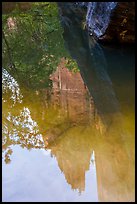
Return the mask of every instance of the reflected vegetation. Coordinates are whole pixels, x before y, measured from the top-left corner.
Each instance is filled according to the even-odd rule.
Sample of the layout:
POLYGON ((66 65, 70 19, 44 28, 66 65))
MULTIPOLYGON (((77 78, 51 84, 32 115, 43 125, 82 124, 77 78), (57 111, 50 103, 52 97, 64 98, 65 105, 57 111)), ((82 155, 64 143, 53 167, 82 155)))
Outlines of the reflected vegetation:
POLYGON ((69 27, 61 20, 64 31, 63 36, 67 47, 71 55, 76 61, 79 67, 81 75, 92 97, 99 116, 102 122, 95 126, 103 126, 103 131, 100 132, 102 136, 97 144, 94 148, 96 155, 97 178, 98 182, 98 193, 100 201, 121 201, 125 200, 130 201, 134 198, 134 121, 134 66, 134 49, 132 48, 127 49, 111 48, 98 45, 93 38, 88 36, 86 32, 81 27, 82 22, 77 23, 78 21, 77 15, 70 16, 72 15, 63 12, 65 5, 61 4, 60 7, 61 18, 65 16, 65 17, 69 18, 69 27), (129 117, 127 122, 124 113, 125 113, 130 112, 130 120, 129 117), (131 107, 127 107, 129 102, 129 97, 132 102, 131 107), (130 90, 130 94, 126 92, 126 85, 130 90), (131 125, 129 130, 127 126, 127 123, 131 125), (129 140, 130 140, 132 144, 129 148, 129 140), (122 90, 124 86, 125 91, 122 90))
MULTIPOLYGON (((51 33, 49 39, 45 34, 47 31, 45 25, 49 26, 47 20, 51 13, 46 13, 46 8, 42 7, 42 10, 35 10, 35 4, 29 15, 24 14, 16 18, 17 30, 12 31, 7 38, 13 51, 12 56, 16 71, 9 64, 8 48, 4 43, 3 52, 2 87, 2 144, 4 167, 5 169, 7 164, 12 166, 12 155, 14 150, 13 146, 19 145, 24 149, 50 150, 51 154, 51 160, 55 158, 59 168, 63 174, 66 181, 73 191, 78 190, 81 197, 86 189, 86 175, 90 168, 91 163, 96 166, 98 201, 134 201, 135 192, 134 179, 135 181, 134 128, 134 53, 133 49, 113 48, 98 45, 92 38, 88 38, 86 31, 82 29, 75 15, 66 16, 69 21, 69 25, 62 21, 62 29, 58 19, 54 25, 55 32, 51 33), (37 32, 39 39, 33 39, 31 35, 37 32), (18 40, 22 41, 21 47, 16 47, 18 40), (40 19, 35 19, 34 24, 31 21, 40 16, 40 19), (33 15, 41 11, 41 15, 33 15), (23 28, 28 32, 23 32, 23 28), (64 47, 64 41, 67 48, 64 47), (40 31, 36 31, 39 27, 40 31), (50 68, 47 67, 49 63, 50 68), (36 41, 39 40, 40 44, 36 41)), ((54 7, 53 20, 57 14, 57 7, 54 7)), ((92 196, 88 193, 87 200, 92 202, 92 196)), ((12 183, 7 179, 8 186, 12 186, 12 183)), ((60 6, 60 12, 62 13, 63 6, 60 6)), ((10 191, 4 189, 3 190, 10 194, 10 191)), ((56 180, 56 171, 53 179, 56 180)), ((5 34, 9 28, 4 29, 5 34)), ((6 15, 3 20, 7 20, 6 15)), ((38 160, 35 167, 37 169, 38 160)), ((37 178, 41 179, 40 174, 37 178)))

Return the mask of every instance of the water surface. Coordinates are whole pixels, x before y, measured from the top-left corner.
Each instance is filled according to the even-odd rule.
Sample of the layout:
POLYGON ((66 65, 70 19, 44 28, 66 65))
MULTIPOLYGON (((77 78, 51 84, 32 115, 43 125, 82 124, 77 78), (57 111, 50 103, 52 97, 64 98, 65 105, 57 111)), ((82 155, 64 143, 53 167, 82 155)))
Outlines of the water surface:
MULTIPOLYGON (((2 70, 2 141, 2 186, 3 202, 24 201, 34 202, 59 201, 71 201, 77 202, 88 201, 92 202, 105 201, 126 201, 130 202, 135 200, 135 186, 134 182, 135 178, 135 138, 134 91, 134 48, 105 47, 97 44, 93 38, 89 39, 86 32, 75 21, 75 16, 73 16, 73 22, 70 16, 69 24, 62 24, 63 31, 64 47, 71 57, 67 58, 65 53, 61 56, 54 72, 49 76, 51 84, 49 88, 42 86, 36 86, 33 79, 29 85, 28 78, 21 80, 21 76, 20 72, 16 73, 10 71, 4 67, 2 70), (72 63, 73 71, 68 70, 68 63, 72 63), (80 71, 75 73, 76 64, 80 71)), ((43 85, 44 76, 39 79, 43 85)), ((54 35, 50 38, 54 43, 54 35)))

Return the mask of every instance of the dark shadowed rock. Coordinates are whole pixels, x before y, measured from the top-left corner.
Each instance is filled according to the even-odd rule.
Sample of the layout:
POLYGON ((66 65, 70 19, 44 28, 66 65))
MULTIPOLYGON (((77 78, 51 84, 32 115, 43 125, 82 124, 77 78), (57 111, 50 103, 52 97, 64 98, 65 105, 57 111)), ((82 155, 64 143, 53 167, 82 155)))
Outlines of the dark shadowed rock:
POLYGON ((110 17, 110 21, 106 30, 103 35, 99 37, 99 40, 105 42, 111 42, 128 43, 133 43, 135 40, 135 3, 133 2, 118 2, 117 5, 113 11, 111 16, 110 17))
POLYGON ((98 41, 103 42, 107 42, 128 43, 133 43, 135 40, 135 2, 89 2, 88 7, 86 19, 87 28, 90 34, 94 36, 98 41))
POLYGON ((110 23, 110 18, 114 9, 117 5, 117 2, 89 2, 88 7, 86 19, 86 22, 88 30, 90 33, 91 34, 98 38, 104 34, 110 23))
MULTIPOLYGON (((71 19, 73 20, 71 21, 75 20, 76 25, 79 21, 81 27, 83 21, 85 21, 86 27, 90 35, 93 35, 96 40, 100 42, 110 43, 114 42, 119 43, 133 43, 135 40, 135 2, 72 2, 58 2, 59 7, 61 8, 62 16, 66 16, 71 17, 72 13, 75 15, 75 19, 71 19), (77 18, 78 20, 76 20, 76 16, 77 18)), ((68 23, 68 18, 64 19, 64 23, 68 23)))

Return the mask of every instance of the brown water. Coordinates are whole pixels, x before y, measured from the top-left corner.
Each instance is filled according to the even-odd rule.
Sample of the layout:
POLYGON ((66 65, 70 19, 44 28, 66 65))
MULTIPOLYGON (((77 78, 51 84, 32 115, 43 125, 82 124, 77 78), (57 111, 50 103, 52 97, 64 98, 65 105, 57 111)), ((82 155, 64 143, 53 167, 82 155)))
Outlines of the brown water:
MULTIPOLYGON (((127 202, 135 201, 135 136, 134 91, 135 87, 134 82, 134 49, 123 49, 106 47, 102 47, 95 43, 91 38, 90 46, 88 46, 86 35, 80 28, 72 24, 68 30, 65 26, 63 37, 71 56, 75 59, 78 65, 80 72, 76 72, 69 71, 66 65, 68 60, 65 56, 60 58, 55 72, 50 77, 52 84, 51 88, 35 87, 35 79, 30 86, 26 75, 22 83, 21 75, 17 73, 9 73, 6 69, 2 68, 2 196, 3 202, 23 201, 27 202, 70 201, 77 202, 88 201, 92 202, 107 201, 129 201, 127 202)), ((40 82, 44 83, 43 75, 40 82)))

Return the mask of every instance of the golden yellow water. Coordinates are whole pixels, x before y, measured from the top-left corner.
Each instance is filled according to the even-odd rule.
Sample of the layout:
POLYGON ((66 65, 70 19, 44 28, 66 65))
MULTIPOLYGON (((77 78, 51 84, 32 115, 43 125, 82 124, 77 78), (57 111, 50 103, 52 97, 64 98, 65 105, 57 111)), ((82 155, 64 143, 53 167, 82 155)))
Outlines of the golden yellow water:
POLYGON ((120 46, 119 48, 108 46, 99 45, 91 36, 89 37, 85 27, 81 26, 84 22, 79 17, 79 9, 74 12, 68 6, 66 10, 58 11, 57 3, 43 2, 36 2, 31 5, 31 10, 25 13, 20 13, 19 10, 26 10, 28 7, 17 9, 13 13, 9 13, 11 5, 6 6, 4 10, 6 14, 2 16, 3 20, 3 37, 2 94, 2 201, 5 202, 70 202, 86 201, 91 202, 115 202, 120 201, 131 202, 135 201, 135 117, 134 109, 135 108, 134 49, 120 46), (61 13, 61 25, 58 16, 59 12, 61 13))
POLYGON ((40 89, 38 90, 28 89, 24 86, 20 87, 17 81, 3 69, 2 119, 3 137, 3 146, 2 175, 3 201, 57 201, 92 201, 126 201, 130 202, 135 200, 135 159, 134 106, 134 96, 133 81, 126 82, 121 78, 121 85, 116 88, 121 97, 121 111, 103 115, 112 123, 108 124, 104 123, 94 104, 94 100, 87 90, 79 73, 74 74, 62 67, 55 72, 52 77, 53 83, 52 89, 40 89), (56 81, 56 76, 60 76, 59 81, 56 81))

